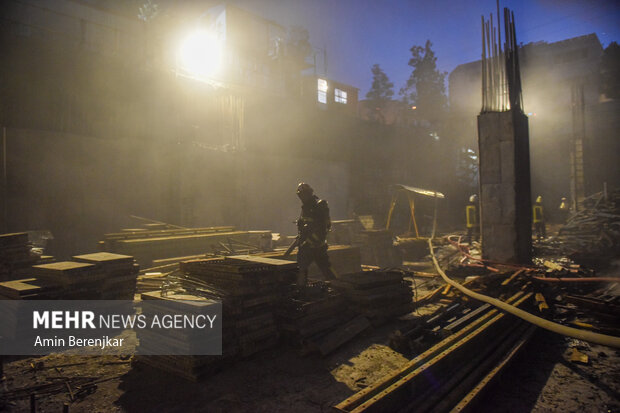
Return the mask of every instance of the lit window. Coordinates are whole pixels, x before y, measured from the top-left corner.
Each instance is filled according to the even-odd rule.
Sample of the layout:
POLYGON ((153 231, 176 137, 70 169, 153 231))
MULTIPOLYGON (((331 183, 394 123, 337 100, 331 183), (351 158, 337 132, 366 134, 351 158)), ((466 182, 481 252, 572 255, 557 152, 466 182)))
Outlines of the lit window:
POLYGON ((318 102, 326 104, 327 102, 327 93, 328 87, 327 80, 319 78, 317 83, 318 91, 318 102))
POLYGON ((335 91, 335 102, 345 104, 347 103, 347 92, 336 88, 335 91))

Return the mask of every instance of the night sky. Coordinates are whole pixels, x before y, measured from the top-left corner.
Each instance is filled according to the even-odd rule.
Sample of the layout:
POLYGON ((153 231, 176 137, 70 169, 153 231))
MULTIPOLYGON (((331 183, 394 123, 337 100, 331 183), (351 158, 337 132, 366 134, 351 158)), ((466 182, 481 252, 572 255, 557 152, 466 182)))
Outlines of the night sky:
MULTIPOLYGON (((481 52, 481 14, 488 16, 492 11, 495 20, 496 0, 437 0, 433 1, 411 0, 391 0, 385 1, 357 0, 233 0, 232 3, 286 26, 301 25, 308 29, 313 47, 327 49, 327 77, 350 84, 360 89, 360 99, 364 98, 372 79, 370 69, 373 64, 379 63, 395 86, 396 95, 412 71, 408 63, 411 45, 423 45, 428 38, 432 41, 439 70, 450 72, 458 65, 479 59, 481 52)), ((500 2, 500 8, 509 7, 515 14, 518 41, 523 44, 540 41, 553 42, 592 33, 596 33, 603 46, 620 39, 620 1, 586 0, 514 0, 500 2)))

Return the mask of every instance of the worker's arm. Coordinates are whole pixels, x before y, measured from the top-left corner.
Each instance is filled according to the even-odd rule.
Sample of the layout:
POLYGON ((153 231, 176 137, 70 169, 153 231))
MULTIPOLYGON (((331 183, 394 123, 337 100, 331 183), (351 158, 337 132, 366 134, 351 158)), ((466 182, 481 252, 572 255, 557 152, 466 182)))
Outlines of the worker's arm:
POLYGON ((321 200, 317 203, 320 218, 324 225, 327 233, 331 228, 331 222, 328 204, 326 200, 321 200))

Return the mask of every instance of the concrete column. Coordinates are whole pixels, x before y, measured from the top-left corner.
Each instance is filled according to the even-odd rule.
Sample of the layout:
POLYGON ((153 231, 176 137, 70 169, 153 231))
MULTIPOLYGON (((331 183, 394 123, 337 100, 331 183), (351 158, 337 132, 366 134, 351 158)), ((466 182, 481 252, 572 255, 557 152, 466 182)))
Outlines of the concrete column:
POLYGON ((531 263, 531 199, 528 118, 521 111, 484 112, 478 116, 479 149, 480 201, 482 249, 483 258, 495 261, 511 263, 531 263))

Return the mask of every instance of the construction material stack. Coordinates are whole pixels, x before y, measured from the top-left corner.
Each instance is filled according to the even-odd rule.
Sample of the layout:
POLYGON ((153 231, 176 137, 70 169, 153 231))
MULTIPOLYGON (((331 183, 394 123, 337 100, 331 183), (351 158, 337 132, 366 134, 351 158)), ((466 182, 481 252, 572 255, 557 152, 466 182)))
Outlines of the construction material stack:
POLYGON ((323 282, 311 282, 304 290, 292 290, 278 311, 279 324, 285 338, 289 345, 299 348, 301 353, 305 354, 317 352, 325 356, 370 326, 367 319, 358 317, 356 313, 348 309, 345 301, 341 295, 323 282))
POLYGON ((32 265, 51 261, 51 257, 42 256, 33 252, 32 247, 27 233, 24 232, 20 233, 0 234, 0 280, 13 280, 19 278, 32 265))
POLYGON ((133 257, 116 254, 104 253, 96 253, 72 257, 77 261, 64 261, 47 264, 35 265, 29 270, 31 277, 7 282, 0 283, 0 297, 10 299, 63 299, 98 300, 105 299, 112 300, 119 299, 132 300, 135 292, 136 278, 140 268, 134 262, 133 257))
POLYGON ((253 256, 241 256, 189 260, 180 263, 180 270, 175 274, 171 274, 161 290, 142 294, 142 300, 166 299, 171 300, 186 300, 190 297, 195 300, 206 300, 222 303, 223 318, 222 331, 222 344, 223 354, 219 356, 141 356, 137 358, 139 362, 193 381, 197 381, 233 362, 274 346, 278 343, 279 335, 275 321, 274 311, 290 288, 297 275, 297 265, 293 262, 253 256))
POLYGON ((273 313, 274 309, 290 284, 294 282, 297 272, 297 265, 291 262, 251 256, 238 256, 219 259, 190 260, 179 264, 182 275, 179 280, 183 289, 188 293, 221 301, 223 305, 223 335, 233 332, 241 357, 247 357, 261 350, 272 347, 278 342, 278 334, 273 313))
MULTIPOLYGON (((222 356, 210 355, 142 355, 134 357, 137 363, 147 365, 176 375, 191 381, 198 381, 220 370, 233 362, 238 352, 232 335, 230 331, 222 337, 222 348, 223 352, 222 356)), ((205 306, 213 305, 216 301, 202 296, 194 295, 183 292, 167 291, 154 291, 141 294, 142 301, 150 303, 147 312, 151 315, 156 314, 160 316, 169 313, 170 306, 162 307, 162 313, 157 312, 158 303, 169 302, 175 302, 174 307, 180 310, 185 314, 200 313, 205 306)), ((165 348, 173 347, 178 350, 182 349, 187 354, 199 354, 203 349, 192 348, 192 343, 197 343, 186 335, 164 329, 160 329, 156 332, 148 330, 139 330, 137 336, 140 341, 140 354, 159 354, 166 353, 165 348)))
POLYGON ((139 264, 144 268, 151 267, 154 260, 210 253, 218 255, 232 255, 236 254, 261 251, 266 239, 271 241, 271 231, 236 231, 234 227, 226 226, 223 227, 192 228, 162 229, 151 230, 143 229, 130 229, 117 233, 105 234, 104 239, 98 243, 102 251, 130 255, 134 256, 139 264))
POLYGON ((101 293, 98 299, 103 299, 112 300, 116 299, 125 300, 133 300, 136 289, 136 281, 139 268, 132 256, 102 252, 75 256, 72 257, 75 261, 95 265, 95 268, 105 274, 99 286, 101 293))
POLYGON ((351 308, 368 318, 375 325, 379 325, 391 318, 407 313, 413 309, 413 292, 410 286, 404 279, 404 273, 399 270, 377 270, 373 271, 365 271, 352 274, 345 274, 332 282, 333 287, 342 292, 349 303, 351 308))

